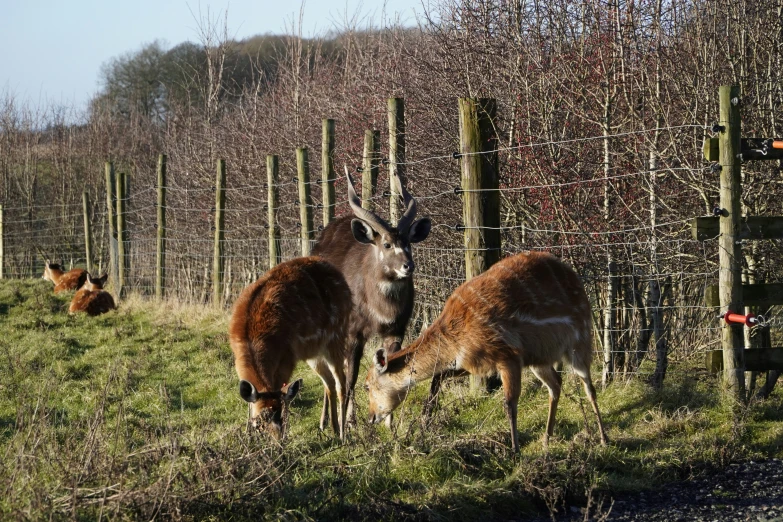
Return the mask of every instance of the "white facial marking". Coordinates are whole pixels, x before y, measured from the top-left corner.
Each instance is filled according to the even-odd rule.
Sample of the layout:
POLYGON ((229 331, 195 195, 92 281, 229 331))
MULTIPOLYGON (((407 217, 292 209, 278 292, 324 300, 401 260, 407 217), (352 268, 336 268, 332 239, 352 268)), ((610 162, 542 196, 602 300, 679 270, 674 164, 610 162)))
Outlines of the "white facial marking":
POLYGON ((395 254, 399 254, 398 255, 403 253, 403 249, 395 246, 394 250, 395 254))
POLYGON ((398 269, 394 269, 394 271, 399 279, 405 279, 409 277, 409 276, 408 272, 398 269))
POLYGON ((378 287, 382 294, 386 296, 398 295, 405 287, 404 282, 400 281, 382 281, 378 283, 378 287))

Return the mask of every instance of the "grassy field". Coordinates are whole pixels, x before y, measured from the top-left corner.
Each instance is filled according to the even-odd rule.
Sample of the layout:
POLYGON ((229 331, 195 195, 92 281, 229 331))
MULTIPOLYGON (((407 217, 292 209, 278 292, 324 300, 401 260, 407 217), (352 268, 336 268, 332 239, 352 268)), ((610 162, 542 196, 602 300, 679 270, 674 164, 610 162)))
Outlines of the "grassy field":
POLYGON ((115 311, 97 318, 67 315, 68 296, 52 296, 50 282, 0 280, 0 519, 136 520, 141 519, 228 520, 507 520, 599 501, 617 492, 639 490, 693 475, 738 459, 783 456, 783 401, 779 390, 765 403, 739 408, 718 401, 716 382, 695 364, 674 366, 663 392, 655 393, 641 380, 614 384, 598 395, 611 443, 607 448, 597 447, 594 420, 574 375, 566 376, 556 430, 547 453, 541 446, 548 397, 526 372, 520 408, 521 454, 512 456, 500 396, 472 393, 465 382, 455 381, 447 385, 440 408, 426 425, 419 416, 427 386, 418 387, 401 408, 394 430, 365 426, 366 396, 358 391, 359 424, 344 445, 317 429, 322 386, 306 365, 296 369, 306 386, 289 411, 289 436, 283 447, 247 430, 247 406, 240 398, 226 335, 228 312, 129 298, 115 311))

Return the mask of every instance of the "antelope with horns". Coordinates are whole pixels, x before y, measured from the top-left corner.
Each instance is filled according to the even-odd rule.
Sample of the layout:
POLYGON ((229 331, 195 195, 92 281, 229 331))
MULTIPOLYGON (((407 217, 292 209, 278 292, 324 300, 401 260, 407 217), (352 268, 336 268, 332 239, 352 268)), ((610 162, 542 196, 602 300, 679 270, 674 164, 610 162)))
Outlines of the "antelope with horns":
POLYGON ((497 263, 484 273, 462 284, 447 300, 443 312, 421 336, 403 350, 390 355, 384 348, 375 352, 365 386, 369 394, 369 421, 378 423, 398 406, 415 383, 445 373, 468 373, 480 376, 500 375, 505 396, 505 409, 510 425, 512 449, 518 452, 517 409, 520 392, 522 367, 529 367, 549 390, 549 414, 543 441, 545 448, 553 431, 556 411, 561 389, 561 378, 553 366, 557 362, 569 363, 583 382, 587 396, 597 417, 601 443, 607 444, 590 372, 592 355, 591 310, 583 285, 574 270, 556 257, 546 253, 530 252, 509 257, 497 263))
POLYGON ((115 303, 111 294, 103 290, 108 274, 98 278, 93 278, 87 273, 85 277, 85 282, 81 288, 76 292, 69 307, 69 313, 84 312, 91 316, 96 316, 107 312, 116 308, 115 303))
POLYGON ((77 290, 82 287, 86 280, 87 274, 85 270, 76 268, 64 273, 61 264, 51 263, 47 258, 43 275, 43 279, 54 282, 54 293, 58 293, 71 290, 77 290))
MULTIPOLYGON (((391 352, 399 348, 412 313, 414 297, 413 275, 415 266, 410 245, 426 240, 431 228, 430 218, 415 219, 417 208, 415 199, 405 189, 398 176, 394 177, 397 191, 403 198, 404 213, 395 227, 362 206, 346 166, 349 201, 353 214, 341 217, 331 222, 323 231, 312 252, 336 266, 346 279, 353 295, 353 307, 349 323, 347 357, 345 362, 349 403, 349 418, 353 417, 353 393, 365 344, 372 335, 380 335, 384 347, 391 352)), ((321 426, 323 430, 327 411, 325 398, 321 426)))
POLYGON ((275 266, 260 279, 243 290, 235 303, 229 326, 229 339, 240 383, 239 390, 241 398, 251 404, 251 422, 257 430, 270 432, 277 440, 283 436, 282 408, 300 391, 301 379, 288 386, 297 361, 305 360, 323 381, 330 408, 333 430, 343 439, 346 408, 344 362, 346 345, 345 340, 352 304, 351 291, 343 276, 335 267, 317 257, 295 259, 275 266), (340 405, 339 416, 337 410, 338 400, 340 405))

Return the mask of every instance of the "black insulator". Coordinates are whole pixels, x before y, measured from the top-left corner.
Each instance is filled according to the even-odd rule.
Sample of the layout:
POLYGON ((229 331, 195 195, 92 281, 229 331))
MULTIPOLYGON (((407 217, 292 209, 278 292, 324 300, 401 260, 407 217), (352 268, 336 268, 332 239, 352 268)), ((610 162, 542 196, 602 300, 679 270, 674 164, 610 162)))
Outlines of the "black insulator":
POLYGON ((358 166, 356 168, 356 172, 358 173, 362 173, 364 169, 362 168, 364 167, 358 166))
POLYGON ((319 225, 318 228, 319 233, 321 231, 323 231, 324 227, 323 225, 319 225))
POLYGON ((456 151, 452 153, 452 158, 455 159, 459 159, 462 155, 462 154, 456 151))
POLYGON ((718 163, 713 163, 710 167, 710 169, 713 174, 720 173, 722 170, 722 166, 718 163))
POLYGON ((264 204, 263 206, 263 210, 266 211, 268 210, 268 204, 264 204))
POLYGON ((713 214, 715 217, 728 216, 728 212, 724 209, 718 206, 715 206, 713 210, 713 214))
POLYGON ((296 223, 296 227, 298 228, 302 228, 302 224, 300 223, 296 223))
POLYGON ((216 209, 214 208, 216 207, 211 207, 210 211, 212 212, 210 213, 214 213, 216 209))
POLYGON ((389 197, 391 196, 391 192, 389 191, 383 191, 382 195, 384 196, 382 197, 389 197))
POLYGON ((459 195, 463 193, 465 191, 460 187, 455 187, 454 190, 454 194, 459 195))
POLYGON ((460 223, 456 223, 454 227, 456 231, 464 231, 465 229, 465 227, 460 223))
POLYGON ((725 126, 716 123, 712 125, 711 129, 713 133, 717 133, 725 131, 725 126))
POLYGON ((294 183, 298 183, 298 177, 294 176, 292 179, 292 180, 294 183))
POLYGON ((382 163, 384 165, 388 165, 390 164, 390 160, 387 158, 383 158, 382 163))

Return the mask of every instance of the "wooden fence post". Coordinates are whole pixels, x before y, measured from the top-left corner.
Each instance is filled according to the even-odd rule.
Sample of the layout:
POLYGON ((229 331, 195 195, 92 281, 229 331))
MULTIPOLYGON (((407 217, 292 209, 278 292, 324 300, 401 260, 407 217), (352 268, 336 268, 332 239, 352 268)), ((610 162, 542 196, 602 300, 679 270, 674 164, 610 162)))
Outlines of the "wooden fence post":
POLYGON ((269 268, 271 269, 282 261, 280 242, 280 232, 277 220, 277 211, 279 203, 278 198, 279 163, 277 155, 268 155, 266 160, 268 196, 267 213, 269 246, 268 244, 269 258, 269 268))
POLYGON ((157 299, 162 299, 165 294, 166 279, 165 268, 166 240, 166 184, 167 156, 164 154, 160 154, 158 159, 157 172, 157 230, 156 259, 155 294, 157 299))
MULTIPOLYGON (((459 98, 459 107, 461 184, 463 192, 463 209, 466 281, 480 274, 500 259, 500 204, 497 141, 494 124, 496 113, 496 103, 494 99, 459 98)), ((497 382, 487 383, 482 379, 471 376, 471 384, 473 388, 495 387, 497 382)))
POLYGON ((0 204, 0 279, 3 279, 5 276, 4 268, 5 252, 4 229, 4 213, 3 206, 4 205, 0 204))
POLYGON ((117 294, 119 298, 125 295, 126 274, 127 270, 126 247, 127 234, 126 229, 126 220, 127 186, 126 173, 121 172, 116 175, 116 204, 117 256, 117 294))
POLYGON ((218 306, 222 303, 222 287, 224 271, 224 232, 225 218, 224 214, 225 206, 226 166, 225 160, 219 158, 217 166, 215 192, 216 196, 215 202, 214 237, 213 271, 212 275, 213 303, 218 306))
MULTIPOLYGON (((724 128, 719 132, 720 184, 720 205, 725 215, 719 219, 719 292, 721 311, 729 310, 740 314, 743 310, 740 247, 738 242, 740 234, 741 165, 736 157, 740 150, 741 127, 738 86, 721 86, 719 90, 720 124, 724 128)), ((745 394, 744 370, 745 370, 743 325, 729 325, 724 323, 722 327, 722 343, 724 368, 723 379, 725 393, 738 400, 744 400, 745 394)))
POLYGON ((372 130, 366 130, 364 140, 363 162, 362 169, 362 208, 372 211, 374 206, 373 198, 376 192, 380 160, 380 131, 372 130))
POLYGON ((116 184, 114 166, 112 162, 105 162, 105 169, 106 188, 107 204, 107 219, 109 227, 108 233, 109 251, 109 263, 108 272, 110 275, 111 285, 117 297, 119 297, 118 290, 118 253, 117 230, 116 201, 116 184))
POLYGON ((397 194, 396 188, 393 180, 396 173, 404 183, 405 169, 405 133, 404 98, 389 98, 387 102, 388 110, 389 140, 389 170, 390 192, 390 218, 389 222, 392 226, 396 226, 399 216, 399 202, 400 194, 397 194))
POLYGON ((85 242, 85 248, 86 270, 92 275, 98 276, 101 274, 93 274, 92 255, 93 250, 92 247, 92 238, 91 225, 89 213, 90 206, 89 199, 89 193, 85 190, 82 197, 84 230, 85 242))
POLYGON ((325 228, 334 217, 335 213, 335 190, 334 186, 335 176, 334 166, 335 132, 335 120, 331 119, 323 119, 322 124, 322 172, 321 181, 323 212, 323 227, 325 228))
POLYGON ((299 195, 300 211, 301 241, 301 250, 302 256, 309 256, 311 249, 311 241, 313 238, 313 217, 310 194, 309 171, 308 148, 297 148, 297 164, 299 195))

